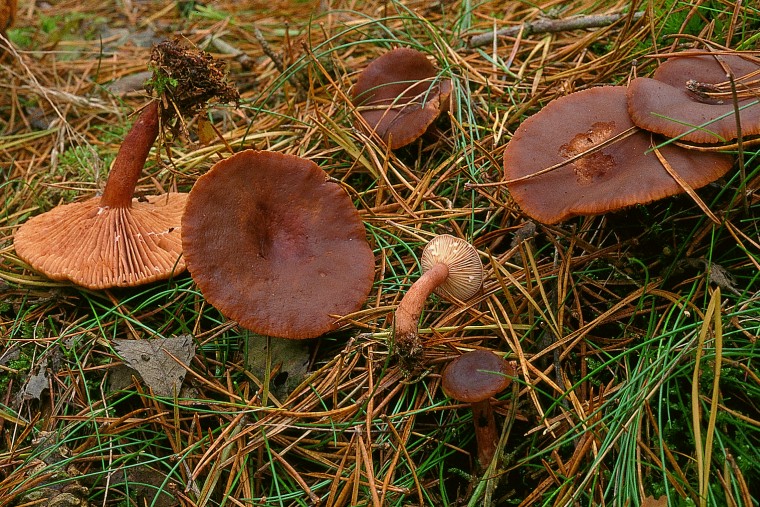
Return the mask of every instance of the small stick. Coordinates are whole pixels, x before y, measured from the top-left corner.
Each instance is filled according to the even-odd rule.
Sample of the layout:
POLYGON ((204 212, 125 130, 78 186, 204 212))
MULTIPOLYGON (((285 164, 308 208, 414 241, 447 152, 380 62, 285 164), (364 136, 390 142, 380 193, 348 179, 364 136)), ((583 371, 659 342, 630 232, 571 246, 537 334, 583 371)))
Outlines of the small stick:
MULTIPOLYGON (((553 33, 567 31, 608 26, 629 16, 629 13, 616 14, 578 16, 562 19, 543 19, 497 30, 472 36, 467 43, 469 48, 479 47, 488 44, 498 37, 512 37, 517 35, 522 31, 523 37, 533 34, 553 33)), ((636 21, 644 15, 644 11, 632 13, 632 21, 636 21)))
POLYGON ((309 88, 307 80, 303 78, 303 76, 291 71, 288 76, 289 69, 285 67, 285 65, 280 55, 273 50, 258 27, 254 26, 253 29, 253 34, 255 38, 260 45, 265 54, 270 58, 279 72, 283 75, 287 75, 287 78, 291 85, 295 87, 299 94, 304 94, 309 88))
POLYGON ((216 50, 223 54, 231 55, 233 59, 240 63, 244 70, 249 70, 253 68, 255 61, 248 54, 236 47, 218 37, 208 37, 208 42, 215 47, 216 50))

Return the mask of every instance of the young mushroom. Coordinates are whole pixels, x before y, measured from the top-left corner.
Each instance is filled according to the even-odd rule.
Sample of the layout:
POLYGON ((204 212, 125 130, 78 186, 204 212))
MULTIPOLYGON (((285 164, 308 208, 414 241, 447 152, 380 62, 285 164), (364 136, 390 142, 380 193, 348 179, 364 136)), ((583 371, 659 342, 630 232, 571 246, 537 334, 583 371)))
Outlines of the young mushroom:
POLYGON ((411 48, 397 48, 388 52, 371 62, 360 75, 354 88, 352 100, 363 120, 358 126, 365 124, 382 138, 392 150, 408 145, 423 135, 439 115, 448 109, 448 103, 452 88, 451 80, 439 78, 437 70, 424 54, 411 48))
POLYGON ((442 373, 442 388, 445 394, 455 400, 471 404, 477 447, 477 461, 480 468, 485 469, 492 460, 496 452, 499 435, 490 401, 491 397, 497 394, 510 385, 515 373, 513 365, 490 351, 477 349, 462 355, 449 363, 442 373))
POLYGON ((369 294, 374 278, 374 255, 367 241, 364 226, 351 200, 344 190, 313 162, 296 156, 264 151, 245 150, 219 162, 197 180, 190 194, 182 221, 184 253, 188 269, 207 301, 229 318, 259 334, 292 339, 312 338, 338 328, 338 318, 359 310, 369 294))
POLYGON ((680 54, 670 58, 660 65, 651 78, 641 77, 631 81, 627 91, 628 111, 633 122, 640 128, 670 137, 675 137, 694 143, 722 143, 736 139, 739 133, 735 115, 734 92, 743 136, 760 135, 760 78, 760 59, 746 54, 706 54, 701 51, 685 51, 680 54), (732 75, 734 91, 728 75, 728 70, 732 75))
MULTIPOLYGON (((510 194, 526 214, 544 223, 554 223, 579 215, 595 215, 617 210, 636 204, 643 204, 684 192, 684 188, 666 169, 654 149, 661 142, 650 133, 639 130, 631 123, 626 104, 626 88, 621 86, 605 86, 576 92, 555 100, 520 125, 504 150, 504 174, 510 194)), ((675 172, 692 188, 698 188, 718 179, 733 166, 733 156, 718 153, 694 151, 670 144, 656 148, 675 172)))
POLYGON ((402 299, 395 312, 394 325, 394 352, 401 364, 401 368, 407 373, 413 373, 419 369, 423 349, 418 332, 418 322, 426 301, 433 292, 452 300, 465 301, 476 295, 481 289, 483 278, 483 267, 476 249, 465 240, 446 234, 434 237, 426 246, 421 257, 421 266, 423 273, 419 279, 414 282, 402 299))
POLYGON ((14 245, 18 256, 38 271, 55 280, 69 280, 78 285, 92 289, 133 286, 167 278, 185 270, 181 254, 180 222, 187 194, 171 193, 139 199, 133 198, 134 189, 149 153, 159 131, 158 102, 154 101, 145 107, 127 135, 118 152, 102 195, 80 202, 62 205, 30 219, 22 225, 14 235, 14 245))

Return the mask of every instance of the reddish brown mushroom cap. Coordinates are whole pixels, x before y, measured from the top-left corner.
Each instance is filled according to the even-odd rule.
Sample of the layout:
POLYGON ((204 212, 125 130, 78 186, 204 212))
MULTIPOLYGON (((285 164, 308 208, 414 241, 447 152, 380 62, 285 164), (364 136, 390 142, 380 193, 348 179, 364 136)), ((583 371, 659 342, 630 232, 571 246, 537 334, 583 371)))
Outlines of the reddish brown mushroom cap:
POLYGON ((439 78, 435 66, 419 51, 408 48, 397 48, 372 61, 360 75, 354 88, 352 101, 367 124, 371 128, 394 150, 410 143, 420 137, 440 114, 448 108, 448 101, 451 91, 451 80, 439 78))
POLYGON ((681 55, 670 58, 660 66, 651 78, 637 78, 630 83, 627 94, 629 114, 634 124, 644 129, 670 137, 679 137, 686 141, 697 143, 717 143, 730 141, 737 137, 737 128, 731 91, 726 71, 720 62, 732 71, 734 77, 743 136, 760 134, 760 60, 736 55, 713 56, 687 51, 681 55))
POLYGON ((336 317, 352 313, 361 308, 372 286, 374 275, 374 255, 366 240, 365 229, 354 206, 345 191, 312 162, 299 157, 270 152, 246 150, 219 162, 206 174, 198 179, 191 192, 183 220, 183 247, 188 268, 206 299, 225 315, 257 333, 286 338, 312 338, 336 328, 336 317))
MULTIPOLYGON (((506 147, 504 154, 504 171, 510 193, 525 213, 544 223, 555 223, 577 215, 594 215, 616 210, 635 204, 642 204, 683 192, 682 188, 668 173, 652 150, 658 141, 648 132, 639 131, 568 163, 564 162, 634 127, 626 110, 626 87, 610 86, 580 91, 555 100, 521 124, 506 147), (540 175, 517 181, 511 181, 534 174, 562 163, 566 164, 540 175)), ((727 155, 690 151, 670 144, 658 149, 674 170, 693 188, 698 188, 722 176, 732 166, 733 158, 727 155)))
POLYGON ((100 197, 57 207, 48 212, 31 218, 21 226, 14 236, 14 245, 18 255, 35 269, 55 280, 69 280, 78 285, 92 289, 132 286, 168 278, 185 270, 181 254, 180 222, 187 194, 170 193, 160 196, 152 196, 142 200, 133 199, 131 207, 103 207, 100 197))
POLYGON ((496 395, 510 385, 515 372, 509 362, 487 350, 478 349, 464 354, 450 362, 442 373, 442 387, 447 396, 462 402, 477 403, 496 395))

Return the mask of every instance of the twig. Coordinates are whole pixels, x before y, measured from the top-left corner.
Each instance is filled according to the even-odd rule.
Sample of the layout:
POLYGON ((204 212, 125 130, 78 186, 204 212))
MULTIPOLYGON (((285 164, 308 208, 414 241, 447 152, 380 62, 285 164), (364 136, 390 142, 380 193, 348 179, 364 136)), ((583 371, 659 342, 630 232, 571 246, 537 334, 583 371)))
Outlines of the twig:
POLYGON ((255 63, 254 59, 252 58, 246 53, 238 48, 218 37, 209 36, 207 39, 207 43, 214 46, 216 50, 223 54, 231 55, 242 67, 246 71, 252 69, 255 63))
POLYGON ((286 67, 280 55, 273 50, 258 27, 253 26, 253 34, 255 38, 260 45, 265 54, 271 59, 276 68, 296 89, 300 95, 304 95, 309 88, 308 80, 296 72, 292 71, 286 67))
POLYGON ((541 19, 537 21, 528 22, 494 31, 472 36, 468 42, 468 48, 474 48, 489 44, 497 37, 510 37, 515 36, 522 32, 523 37, 533 34, 551 33, 608 26, 630 15, 633 22, 644 16, 644 10, 631 14, 627 13, 600 15, 575 16, 563 19, 541 19))

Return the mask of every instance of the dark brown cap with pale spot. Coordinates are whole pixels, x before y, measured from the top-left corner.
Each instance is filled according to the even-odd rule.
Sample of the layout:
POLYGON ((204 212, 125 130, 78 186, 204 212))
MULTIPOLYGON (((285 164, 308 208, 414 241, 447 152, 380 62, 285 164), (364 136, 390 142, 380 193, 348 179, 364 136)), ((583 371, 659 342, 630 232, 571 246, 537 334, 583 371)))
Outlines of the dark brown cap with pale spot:
MULTIPOLYGON (((664 140, 653 137, 651 133, 636 129, 629 118, 626 106, 626 87, 610 86, 580 91, 555 100, 521 124, 506 147, 504 154, 504 174, 510 194, 526 214, 544 223, 555 223, 577 215, 594 215, 621 209, 634 204, 643 204, 685 191, 669 174, 653 151, 653 147, 664 140), (630 132, 627 137, 611 141, 615 136, 630 132), (529 176, 559 165, 560 166, 537 176, 529 176), (575 157, 596 147, 601 147, 579 158, 575 157)), ((727 155, 692 151, 668 144, 658 149, 675 171, 693 188, 701 187, 722 176, 733 165, 733 158, 727 155)))
POLYGON ((686 51, 679 55, 668 59, 655 71, 652 78, 637 78, 630 83, 627 94, 629 115, 634 123, 645 130, 695 143, 721 143, 736 139, 738 134, 732 90, 727 74, 729 69, 734 77, 742 135, 747 136, 760 134, 760 59, 741 53, 708 55, 698 51, 686 51))
POLYGON ((69 280, 78 285, 92 289, 134 286, 168 278, 185 270, 181 254, 180 222, 187 194, 171 193, 159 196, 152 196, 142 200, 134 199, 129 207, 103 207, 100 197, 60 206, 48 212, 31 218, 21 226, 14 236, 14 244, 17 254, 34 268, 54 280, 69 280))
POLYGON ((427 271, 436 264, 441 263, 446 264, 449 269, 448 276, 444 282, 435 289, 436 293, 447 298, 465 301, 471 298, 480 290, 483 280, 483 267, 476 249, 468 241, 446 234, 436 236, 430 240, 423 251, 420 262, 423 273, 427 271))
POLYGON ((476 349, 460 356, 449 363, 442 373, 442 387, 447 396, 462 402, 476 403, 486 400, 502 391, 511 384, 515 371, 510 363, 488 350, 476 349))
POLYGON ((412 142, 421 136, 439 115, 443 111, 447 110, 451 89, 451 80, 439 78, 437 70, 424 54, 416 50, 408 48, 398 48, 386 53, 369 64, 360 75, 354 88, 352 101, 368 126, 372 129, 394 150, 412 142))
POLYGON ((374 255, 366 239, 366 233, 357 211, 345 191, 312 162, 299 157, 271 152, 246 150, 219 162, 206 174, 198 179, 191 192, 183 220, 183 247, 188 268, 206 299, 225 315, 257 333, 285 338, 312 338, 336 329, 338 318, 359 310, 367 297, 374 279, 374 255))

